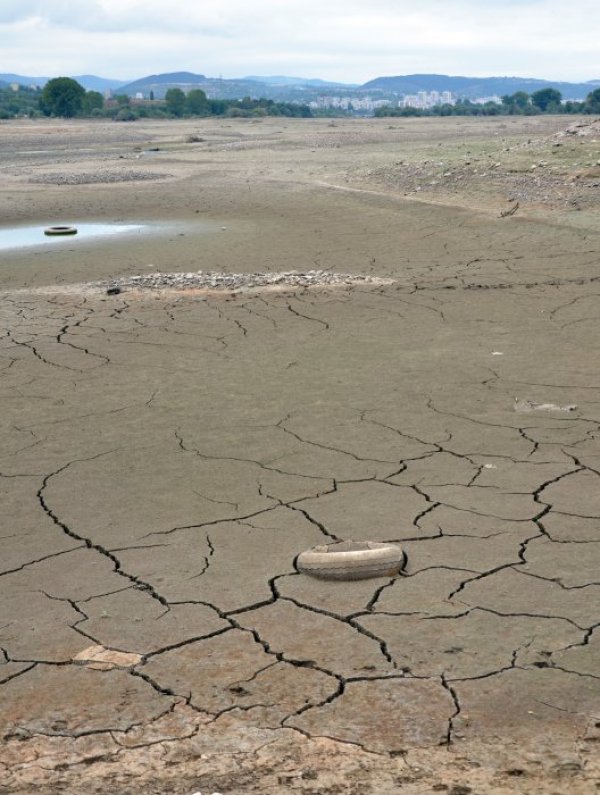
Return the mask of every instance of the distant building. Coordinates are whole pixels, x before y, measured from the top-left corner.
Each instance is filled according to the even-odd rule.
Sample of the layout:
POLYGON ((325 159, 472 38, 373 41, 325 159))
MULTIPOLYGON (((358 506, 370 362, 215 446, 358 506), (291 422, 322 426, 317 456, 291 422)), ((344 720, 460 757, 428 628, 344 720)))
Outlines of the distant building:
POLYGON ((495 95, 493 96, 483 97, 479 97, 472 100, 473 104, 478 104, 483 105, 488 103, 492 103, 501 104, 501 97, 495 95))
POLYGON ((338 96, 323 95, 308 103, 312 110, 337 109, 349 112, 356 112, 360 114, 371 113, 377 108, 389 105, 389 100, 375 100, 368 96, 346 96, 342 97, 338 96))
POLYGON ((411 107, 424 110, 433 108, 442 104, 456 104, 456 99, 452 93, 448 91, 441 92, 435 91, 428 92, 426 91, 421 91, 414 95, 406 95, 401 98, 398 103, 398 107, 411 107))
POLYGON ((20 84, 15 82, 10 84, 10 89, 15 92, 18 92, 20 88, 20 84))

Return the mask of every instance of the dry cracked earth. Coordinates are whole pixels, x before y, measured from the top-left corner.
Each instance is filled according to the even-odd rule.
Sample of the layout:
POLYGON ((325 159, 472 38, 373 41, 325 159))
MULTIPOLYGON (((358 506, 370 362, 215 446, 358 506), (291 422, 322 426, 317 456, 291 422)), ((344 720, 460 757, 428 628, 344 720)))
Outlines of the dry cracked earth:
MULTIPOLYGON (((566 214, 500 217, 497 206, 419 203, 396 194, 344 189, 345 176, 395 158, 429 134, 430 146, 444 146, 454 134, 450 121, 417 120, 399 133, 378 122, 203 122, 201 142, 184 143, 199 125, 185 122, 148 125, 2 125, 0 205, 6 225, 89 219, 186 222, 186 231, 143 240, 118 240, 3 252, 0 277, 0 482, 2 528, 0 532, 0 793, 284 793, 592 793, 600 787, 600 380, 596 342, 600 317, 600 228, 589 210, 585 228, 566 214), (144 274, 148 265, 162 271, 216 270, 247 273, 314 268, 381 278, 379 282, 256 290, 137 290, 111 295, 86 283, 144 274), (294 558, 306 547, 347 539, 400 542, 407 554, 407 568, 399 577, 349 582, 320 581, 297 573, 294 558), (167 174, 159 183, 37 184, 35 175, 115 172, 127 158, 167 174), (159 142, 166 160, 138 158, 141 147, 159 142), (198 213, 216 222, 215 230, 193 230, 198 213)), ((549 124, 548 145, 565 120, 521 120, 513 135, 527 141, 533 124, 549 124)), ((461 135, 494 146, 491 130, 475 121, 461 135)))

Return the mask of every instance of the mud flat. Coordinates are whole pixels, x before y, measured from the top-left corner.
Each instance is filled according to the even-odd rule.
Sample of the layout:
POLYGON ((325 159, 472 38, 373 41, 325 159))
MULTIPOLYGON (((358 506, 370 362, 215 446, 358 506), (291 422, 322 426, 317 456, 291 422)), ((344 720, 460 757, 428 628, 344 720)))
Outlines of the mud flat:
POLYGON ((4 227, 73 223, 164 224, 165 234, 3 251, 0 266, 0 485, 2 512, 0 539, 0 793, 274 793, 558 793, 590 793, 600 784, 600 409, 597 340, 600 322, 600 214, 594 183, 600 149, 593 125, 565 134, 572 119, 539 117, 495 120, 241 120, 113 124, 25 122, 0 124, 0 209, 4 227), (302 549, 337 540, 397 541, 408 554, 407 570, 399 577, 343 583, 314 580, 296 572, 293 559, 302 549))

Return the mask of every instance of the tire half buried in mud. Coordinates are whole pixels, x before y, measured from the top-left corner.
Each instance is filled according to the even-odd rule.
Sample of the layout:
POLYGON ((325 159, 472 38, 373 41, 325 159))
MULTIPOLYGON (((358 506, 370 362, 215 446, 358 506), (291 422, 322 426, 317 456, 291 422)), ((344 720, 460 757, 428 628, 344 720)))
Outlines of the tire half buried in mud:
POLYGON ((328 545, 318 546, 301 553, 295 561, 299 572, 323 579, 344 580, 354 580, 378 577, 395 576, 405 567, 405 555, 401 547, 395 544, 366 541, 346 541, 328 545))
POLYGON ((77 234, 77 228, 73 226, 52 226, 44 229, 44 235, 49 236, 74 235, 77 234))

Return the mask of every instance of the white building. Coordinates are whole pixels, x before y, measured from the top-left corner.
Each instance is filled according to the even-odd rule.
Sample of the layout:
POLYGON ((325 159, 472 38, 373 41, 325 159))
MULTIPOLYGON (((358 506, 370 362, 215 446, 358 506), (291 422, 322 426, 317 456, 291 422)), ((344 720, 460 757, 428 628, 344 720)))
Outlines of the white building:
POLYGON ((434 91, 429 92, 425 91, 421 91, 414 95, 405 95, 398 103, 399 107, 413 107, 419 109, 429 109, 442 104, 455 104, 456 100, 454 96, 451 92, 447 91, 442 92, 434 91))
POLYGON ((498 104, 502 103, 501 97, 495 95, 493 96, 483 97, 479 97, 472 100, 473 103, 483 105, 489 102, 492 102, 498 104))
POLYGON ((314 109, 338 109, 348 111, 371 112, 378 108, 389 104, 389 100, 374 100, 370 97, 348 97, 328 96, 320 96, 315 100, 311 101, 308 106, 314 109))

